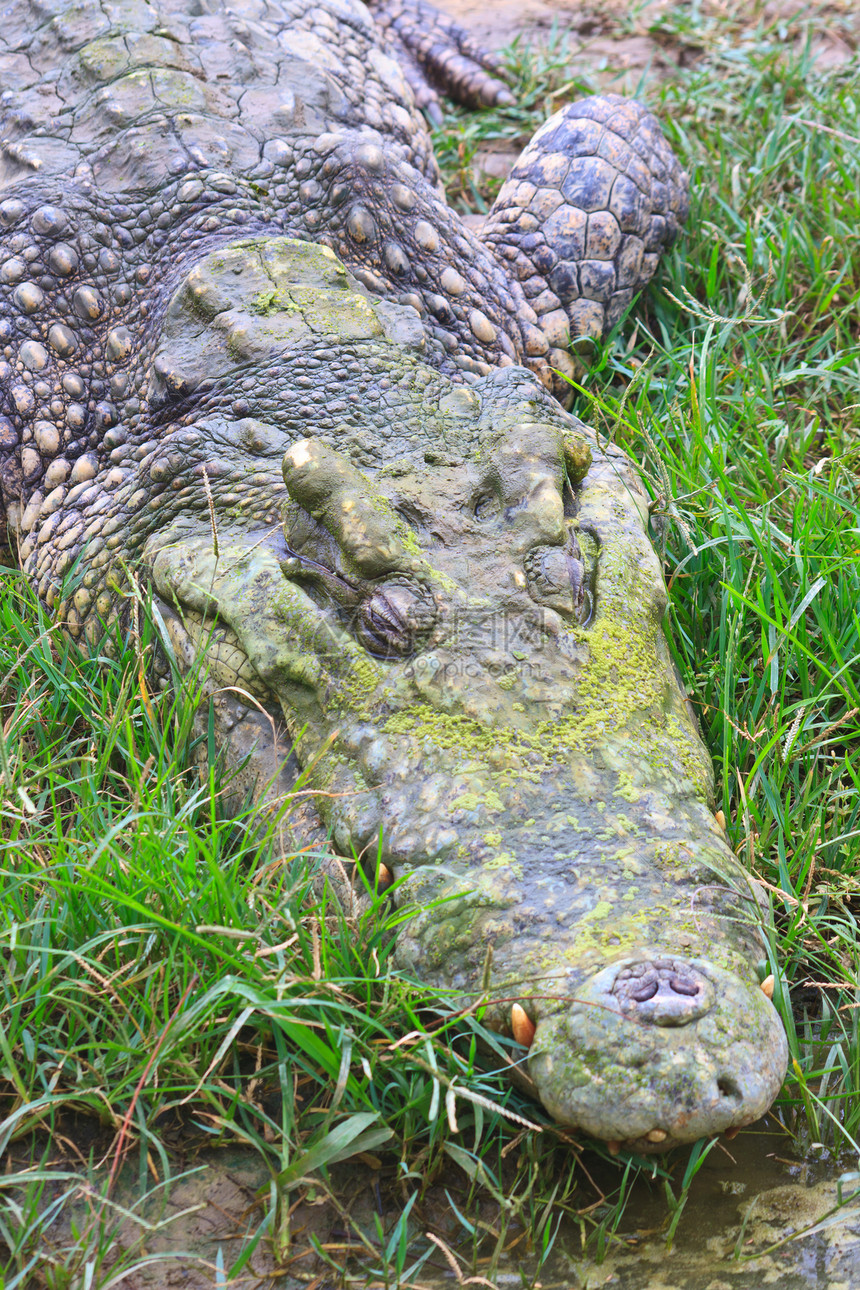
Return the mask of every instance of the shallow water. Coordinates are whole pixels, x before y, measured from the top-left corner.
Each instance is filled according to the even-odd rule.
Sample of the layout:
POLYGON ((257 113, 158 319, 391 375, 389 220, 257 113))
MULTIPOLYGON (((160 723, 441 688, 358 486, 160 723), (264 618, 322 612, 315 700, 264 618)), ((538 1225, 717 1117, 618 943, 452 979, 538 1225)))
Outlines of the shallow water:
POLYGON ((591 1288, 608 1284, 626 1290, 755 1290, 772 1284, 782 1290, 804 1290, 808 1287, 829 1287, 833 1290, 860 1284, 860 1176, 853 1174, 857 1161, 831 1159, 823 1149, 811 1149, 803 1160, 792 1155, 790 1139, 759 1124, 722 1149, 720 1144, 711 1152, 694 1181, 671 1251, 667 1251, 665 1234, 647 1229, 666 1225, 666 1204, 657 1188, 639 1188, 630 1203, 620 1229, 625 1239, 614 1248, 600 1267, 572 1263, 569 1284, 591 1288))
MULTIPOLYGON (((550 1257, 541 1268, 513 1226, 504 1241, 516 1247, 491 1264, 492 1239, 481 1248, 476 1266, 444 1193, 462 1194, 464 1177, 454 1168, 432 1186, 411 1213, 409 1264, 426 1248, 425 1231, 441 1234, 461 1265, 463 1279, 477 1275, 484 1287, 590 1290, 609 1285, 619 1290, 800 1290, 815 1287, 844 1290, 860 1285, 860 1177, 856 1161, 831 1159, 823 1148, 812 1147, 804 1160, 791 1156, 791 1140, 766 1121, 712 1150, 695 1178, 671 1250, 667 1250, 668 1209, 662 1183, 638 1180, 604 1261, 583 1250, 580 1225, 572 1220, 561 1227, 550 1257)), ((402 1193, 392 1183, 393 1171, 351 1161, 331 1171, 339 1207, 327 1202, 324 1189, 311 1189, 284 1226, 282 1256, 276 1259, 267 1233, 238 1277, 227 1282, 224 1273, 247 1245, 263 1216, 271 1176, 257 1152, 230 1147, 206 1150, 187 1158, 182 1175, 138 1207, 142 1179, 130 1164, 123 1173, 108 1216, 120 1220, 109 1239, 110 1253, 93 1289, 108 1282, 119 1290, 228 1285, 234 1290, 295 1290, 312 1284, 315 1290, 334 1290, 341 1285, 383 1287, 382 1262, 361 1245, 360 1232, 370 1248, 379 1250, 376 1217, 389 1235, 415 1183, 402 1193), (346 1282, 327 1266, 311 1246, 314 1241, 349 1272, 346 1282), (141 1260, 154 1256, 161 1261, 141 1267, 141 1260), (140 1217, 148 1226, 142 1246, 140 1217)), ((50 1234, 59 1244, 101 1208, 95 1193, 84 1184, 50 1234)), ((399 1281, 391 1268, 387 1287, 412 1285, 437 1290, 457 1284, 447 1259, 436 1249, 412 1282, 399 1281)), ((599 1186, 609 1191, 618 1186, 621 1168, 584 1153, 584 1163, 599 1186)), ((678 1179, 687 1159, 678 1151, 678 1179)))

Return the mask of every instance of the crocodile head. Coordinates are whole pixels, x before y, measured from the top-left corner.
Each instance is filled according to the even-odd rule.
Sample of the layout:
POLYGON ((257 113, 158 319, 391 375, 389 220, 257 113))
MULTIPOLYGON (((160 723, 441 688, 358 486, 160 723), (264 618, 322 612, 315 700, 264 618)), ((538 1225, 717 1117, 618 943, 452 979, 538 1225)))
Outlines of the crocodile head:
POLYGON ((667 592, 648 534, 647 499, 627 458, 559 407, 524 368, 500 369, 469 386, 452 384, 421 361, 423 333, 416 315, 369 302, 327 251, 277 239, 234 244, 203 260, 177 289, 165 316, 150 405, 161 426, 161 447, 147 469, 179 481, 177 505, 158 533, 141 533, 156 589, 200 636, 214 621, 260 695, 281 709, 336 850, 394 873, 397 901, 417 909, 399 937, 399 963, 442 989, 485 1000, 488 1023, 529 1041, 518 1075, 561 1123, 639 1150, 655 1150, 751 1122, 769 1106, 784 1076, 787 1045, 776 1012, 759 987, 757 964, 765 956, 756 894, 713 817, 710 764, 676 676, 663 631, 667 592))

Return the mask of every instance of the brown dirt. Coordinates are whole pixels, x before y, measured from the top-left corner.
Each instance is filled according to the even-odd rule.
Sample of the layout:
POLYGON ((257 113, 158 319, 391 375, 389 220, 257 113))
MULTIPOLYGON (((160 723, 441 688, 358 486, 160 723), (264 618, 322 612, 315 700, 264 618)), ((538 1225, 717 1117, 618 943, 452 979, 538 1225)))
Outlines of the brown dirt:
MULTIPOLYGON (((44 1287, 53 1255, 91 1237, 103 1220, 101 1247, 107 1257, 94 1271, 93 1290, 179 1290, 341 1290, 345 1285, 357 1290, 444 1290, 455 1285, 452 1260, 461 1268, 460 1284, 467 1284, 473 1244, 451 1210, 449 1197, 464 1208, 470 1185, 453 1165, 420 1196, 409 1218, 410 1239, 432 1231, 449 1253, 437 1245, 415 1280, 385 1279, 376 1220, 389 1238, 417 1180, 402 1178, 395 1164, 368 1156, 333 1167, 329 1180, 335 1203, 323 1182, 301 1186, 285 1200, 290 1207, 277 1233, 269 1228, 242 1271, 228 1281, 225 1275, 259 1227, 272 1176, 259 1154, 239 1146, 170 1152, 175 1180, 165 1189, 155 1189, 161 1169, 150 1157, 147 1201, 139 1204, 140 1180, 134 1151, 119 1176, 109 1205, 102 1198, 115 1144, 110 1136, 79 1121, 67 1127, 79 1145, 103 1160, 49 1227, 42 1264, 31 1272, 28 1290, 44 1287), (339 1265, 348 1269, 344 1280, 336 1270, 339 1265), (280 1258, 271 1238, 280 1238, 280 1258)), ((478 1254, 478 1280, 470 1283, 498 1290, 524 1285, 556 1290, 758 1290, 769 1284, 777 1290, 846 1290, 857 1285, 860 1266, 860 1215, 857 1198, 818 1230, 817 1221, 838 1204, 840 1164, 814 1145, 805 1160, 784 1159, 788 1139, 762 1123, 710 1153, 698 1174, 670 1256, 665 1247, 667 1208, 662 1185, 638 1180, 606 1262, 598 1265, 584 1255, 578 1222, 563 1220, 552 1257, 541 1269, 520 1225, 508 1219, 499 1266, 490 1266, 502 1222, 498 1205, 488 1200, 472 1218, 486 1234, 478 1254), (732 1258, 739 1242, 752 1264, 739 1264, 732 1258)), ((593 1158, 588 1166, 599 1188, 615 1189, 617 1169, 593 1158)), ((65 1153, 55 1138, 54 1167, 73 1168, 79 1152, 65 1153)), ((843 1175, 844 1199, 851 1197, 858 1184, 856 1172, 843 1175)), ((80 1261, 74 1285, 84 1285, 80 1261)))
MULTIPOLYGON (((698 36, 683 37, 684 19, 693 4, 665 0, 551 0, 438 0, 438 7, 455 18, 489 48, 500 49, 517 37, 545 43, 554 31, 569 39, 572 70, 591 76, 599 88, 630 94, 642 82, 671 79, 675 69, 693 64, 706 52, 698 36)), ((785 0, 764 4, 754 0, 705 0, 698 8, 703 18, 719 18, 719 41, 725 45, 733 30, 739 39, 759 27, 774 27, 777 40, 799 51, 810 37, 812 56, 820 66, 833 66, 848 61, 860 46, 860 9, 855 0, 830 0, 819 4, 785 0)))

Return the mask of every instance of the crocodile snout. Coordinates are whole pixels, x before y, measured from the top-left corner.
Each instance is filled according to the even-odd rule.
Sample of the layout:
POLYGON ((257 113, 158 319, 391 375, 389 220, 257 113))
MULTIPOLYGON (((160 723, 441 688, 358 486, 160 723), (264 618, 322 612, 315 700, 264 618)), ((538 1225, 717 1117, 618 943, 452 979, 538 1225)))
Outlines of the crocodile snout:
POLYGON ((780 1089, 787 1055, 785 1038, 776 1010, 755 982, 701 960, 644 956, 608 966, 571 989, 567 1005, 549 1004, 544 1015, 536 1005, 537 1022, 527 1068, 545 1106, 559 1122, 635 1151, 658 1151, 702 1136, 733 1131, 761 1117, 780 1089))

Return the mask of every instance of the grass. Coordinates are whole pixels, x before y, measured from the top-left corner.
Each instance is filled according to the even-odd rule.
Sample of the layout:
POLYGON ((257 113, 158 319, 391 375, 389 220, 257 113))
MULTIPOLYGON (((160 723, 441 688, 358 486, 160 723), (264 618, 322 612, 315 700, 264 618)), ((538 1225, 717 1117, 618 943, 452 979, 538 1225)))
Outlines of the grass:
MULTIPOLYGON (((500 1214, 495 1258, 525 1217, 537 1240, 576 1191, 571 1152, 551 1127, 534 1134, 509 1162, 501 1153, 543 1115, 513 1092, 505 1076, 513 1049, 471 1014, 392 973, 389 957, 399 913, 371 890, 348 914, 314 883, 314 855, 275 861, 253 812, 223 817, 218 797, 227 785, 206 735, 193 727, 203 677, 195 673, 162 694, 151 694, 141 676, 157 630, 146 613, 139 631, 90 656, 81 655, 40 607, 19 575, 7 569, 0 606, 0 671, 3 675, 2 948, 5 971, 0 984, 0 1146, 10 1166, 0 1182, 0 1238, 7 1248, 4 1286, 108 1284, 145 1262, 154 1227, 147 1210, 177 1172, 163 1137, 180 1131, 186 1144, 244 1143, 265 1165, 269 1204, 223 1270, 228 1280, 241 1275, 264 1235, 287 1265, 296 1253, 289 1212, 311 1176, 336 1211, 341 1204, 324 1174, 345 1157, 369 1159, 383 1187, 410 1194, 410 1211, 444 1167, 453 1175, 470 1241, 491 1259, 466 1213, 492 1196, 500 1214), (85 1112, 106 1130, 88 1155, 58 1147, 80 1136, 72 1117, 85 1112), (543 1216, 532 1185, 535 1172, 556 1174, 557 1209, 543 1216), (139 1160, 139 1211, 129 1215, 127 1159, 139 1160), (392 1164, 383 1169, 373 1154, 382 1147, 392 1164)), ((416 1257, 400 1200, 382 1205, 377 1237, 343 1219, 366 1248, 343 1268, 344 1277, 374 1270, 393 1284, 407 1265, 439 1252, 433 1245, 416 1257)))
MULTIPOLYGON (((314 855, 274 861, 252 812, 224 815, 224 780, 211 739, 192 721, 204 679, 202 670, 157 694, 142 679, 158 626, 144 613, 138 630, 92 658, 76 652, 13 571, 3 570, 0 609, 2 976, 0 983, 0 1237, 3 1287, 111 1287, 167 1255, 157 1247, 176 1219, 162 1201, 194 1166, 193 1147, 243 1143, 262 1169, 258 1204, 217 1251, 184 1258, 215 1284, 240 1284, 269 1259, 292 1275, 315 1267, 330 1281, 395 1287, 446 1275, 493 1277, 512 1262, 533 1285, 565 1240, 599 1258, 625 1230, 625 1211, 636 1176, 652 1175, 666 1198, 665 1240, 677 1237, 703 1146, 660 1162, 604 1161, 564 1140, 505 1078, 513 1051, 473 1014, 394 975, 388 957, 398 915, 371 890, 343 909, 313 881, 314 855), (377 1198, 367 1211, 347 1200, 353 1188, 377 1198), (337 1240, 311 1220, 323 1211, 337 1240)), ((653 498, 654 539, 665 554, 674 654, 701 717, 733 846, 769 887, 777 920, 772 965, 794 1060, 777 1111, 797 1141, 860 1154, 860 1034, 858 1030, 857 862, 860 855, 860 348, 860 71, 856 62, 820 72, 779 27, 740 25, 688 5, 662 14, 659 35, 703 49, 703 60, 650 97, 691 174, 693 205, 687 233, 634 313, 598 350, 577 392, 576 411, 635 457, 653 498)), ((479 211, 493 196, 473 161, 486 140, 524 141, 546 113, 579 88, 559 41, 546 57, 520 47, 509 55, 521 105, 514 113, 453 114, 437 137, 454 201, 479 211)))

